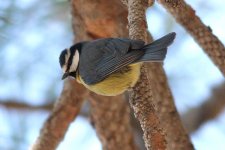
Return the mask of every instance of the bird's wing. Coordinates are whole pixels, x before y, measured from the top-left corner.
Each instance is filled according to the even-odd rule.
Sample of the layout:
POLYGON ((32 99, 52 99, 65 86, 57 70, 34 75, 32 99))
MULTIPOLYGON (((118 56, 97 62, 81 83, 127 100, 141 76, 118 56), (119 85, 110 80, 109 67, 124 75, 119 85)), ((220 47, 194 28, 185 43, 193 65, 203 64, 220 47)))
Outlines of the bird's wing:
POLYGON ((137 60, 139 58, 144 54, 144 51, 138 50, 144 46, 144 42, 139 40, 133 40, 122 38, 117 38, 115 39, 111 38, 103 41, 97 41, 100 42, 105 42, 103 45, 102 43, 100 47, 98 43, 93 43, 93 45, 98 45, 97 47, 103 51, 103 54, 99 55, 101 57, 99 58, 94 58, 96 59, 93 63, 91 68, 89 68, 87 72, 82 71, 81 75, 86 84, 94 84, 99 82, 106 78, 109 75, 114 72, 115 72, 137 60))

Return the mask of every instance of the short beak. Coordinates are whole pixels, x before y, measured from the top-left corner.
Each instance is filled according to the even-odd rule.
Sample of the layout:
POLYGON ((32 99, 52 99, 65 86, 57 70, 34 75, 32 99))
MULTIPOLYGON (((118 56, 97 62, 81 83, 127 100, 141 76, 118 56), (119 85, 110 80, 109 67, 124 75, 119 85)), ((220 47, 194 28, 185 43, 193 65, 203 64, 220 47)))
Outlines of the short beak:
POLYGON ((63 80, 69 76, 69 72, 67 72, 65 73, 64 74, 62 77, 62 81, 63 80))

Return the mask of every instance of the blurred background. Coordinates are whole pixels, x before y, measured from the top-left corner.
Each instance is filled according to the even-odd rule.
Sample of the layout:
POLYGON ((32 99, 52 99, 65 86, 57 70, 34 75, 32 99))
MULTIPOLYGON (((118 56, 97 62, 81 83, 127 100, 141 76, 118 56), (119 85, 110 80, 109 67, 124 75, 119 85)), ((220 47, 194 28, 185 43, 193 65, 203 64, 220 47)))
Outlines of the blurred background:
MULTIPOLYGON (((2 0, 0 3, 0 62, 1 66, 0 73, 0 150, 24 150, 29 148, 36 139, 43 124, 49 113, 49 109, 60 94, 63 82, 61 78, 62 73, 59 66, 58 57, 61 51, 72 44, 74 38, 71 25, 70 4, 67 0, 48 0, 41 2, 37 0, 2 0)), ((181 116, 185 116, 186 123, 190 117, 189 113, 199 109, 203 109, 204 104, 215 97, 215 91, 222 93, 225 99, 224 77, 222 75, 202 50, 182 27, 176 23, 174 19, 157 3, 152 8, 147 10, 147 18, 149 29, 155 39, 173 31, 177 32, 177 37, 174 43, 170 48, 166 59, 164 65, 171 89, 175 99, 176 104, 181 116)), ((219 114, 202 124, 198 129, 191 131, 191 139, 194 145, 197 150, 204 150, 221 149, 225 147, 225 112, 222 106, 219 114)), ((87 149, 101 150, 101 144, 97 138, 94 130, 89 123, 89 119, 81 115, 74 122, 70 127, 63 142, 59 145, 58 150, 71 150, 79 147, 79 150, 89 150, 87 149)), ((202 0, 188 0, 197 13, 206 25, 210 26, 216 36, 225 44, 225 21, 224 17, 225 11, 224 0, 210 0, 206 1, 202 0)), ((212 104, 211 104, 216 111, 218 106, 212 104)))

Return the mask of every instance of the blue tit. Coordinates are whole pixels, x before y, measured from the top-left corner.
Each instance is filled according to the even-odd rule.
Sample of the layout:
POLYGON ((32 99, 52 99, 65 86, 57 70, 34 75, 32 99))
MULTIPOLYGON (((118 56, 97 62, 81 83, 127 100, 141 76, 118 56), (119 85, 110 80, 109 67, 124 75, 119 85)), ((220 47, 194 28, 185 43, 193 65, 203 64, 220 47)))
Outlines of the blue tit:
POLYGON ((90 90, 98 94, 108 96, 114 96, 118 95, 131 88, 135 85, 139 78, 141 65, 144 62, 162 62, 165 58, 167 51, 167 47, 172 43, 175 38, 175 33, 173 32, 149 44, 145 45, 145 42, 141 40, 133 40, 125 38, 104 38, 91 41, 86 41, 77 43, 69 48, 62 51, 59 58, 60 65, 64 73, 62 80, 69 76, 73 77, 80 83, 90 90))

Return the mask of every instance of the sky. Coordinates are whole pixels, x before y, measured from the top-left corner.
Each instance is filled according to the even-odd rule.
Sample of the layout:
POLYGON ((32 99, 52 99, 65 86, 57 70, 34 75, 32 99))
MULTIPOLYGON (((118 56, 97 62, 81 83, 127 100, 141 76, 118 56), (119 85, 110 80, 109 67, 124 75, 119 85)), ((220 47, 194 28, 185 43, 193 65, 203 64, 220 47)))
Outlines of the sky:
MULTIPOLYGON (((73 42, 73 34, 70 22, 71 18, 70 13, 69 2, 61 0, 52 1, 48 0, 43 3, 38 3, 38 0, 10 0, 1 2, 0 9, 0 16, 6 16, 6 23, 0 20, 0 41, 1 47, 0 54, 0 58, 2 65, 0 72, 0 100, 16 99, 21 102, 25 102, 33 105, 37 105, 46 103, 56 99, 60 94, 63 82, 60 80, 62 74, 58 62, 58 56, 63 49, 70 46, 73 42)), ((157 3, 156 3, 153 8, 149 8, 146 13, 147 17, 148 27, 154 38, 156 39, 170 32, 176 32, 177 34, 175 41, 168 51, 164 66, 175 101, 177 108, 181 114, 191 108, 199 105, 211 95, 212 88, 224 81, 224 77, 214 65, 203 51, 194 41, 186 31, 157 3)), ((37 137, 40 129, 43 123, 49 114, 44 111, 37 111, 33 112, 25 111, 8 110, 0 105, 0 149, 7 150, 24 150, 31 146, 37 137)), ((102 148, 94 130, 86 119, 80 116, 71 124, 64 140, 58 148, 58 150, 71 149, 77 147, 81 150, 93 149, 98 150, 102 148)), ((225 146, 225 131, 224 127, 225 121, 225 114, 224 112, 216 118, 206 123, 190 136, 194 145, 197 150, 205 150, 220 149, 225 146)), ((223 16, 225 12, 223 0, 219 0, 215 1, 211 0, 206 1, 202 0, 189 0, 188 2, 196 10, 196 14, 202 19, 204 23, 212 28, 215 35, 225 44, 225 20, 223 16)))

